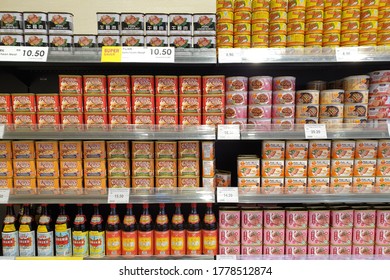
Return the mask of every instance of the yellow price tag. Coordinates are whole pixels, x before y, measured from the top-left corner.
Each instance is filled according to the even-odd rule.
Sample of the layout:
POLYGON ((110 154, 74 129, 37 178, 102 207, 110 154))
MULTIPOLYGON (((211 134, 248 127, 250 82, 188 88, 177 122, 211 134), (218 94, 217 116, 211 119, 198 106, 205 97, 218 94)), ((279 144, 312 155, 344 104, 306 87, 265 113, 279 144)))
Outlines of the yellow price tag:
POLYGON ((103 46, 102 49, 101 58, 101 62, 121 62, 122 58, 122 47, 114 46, 103 46))

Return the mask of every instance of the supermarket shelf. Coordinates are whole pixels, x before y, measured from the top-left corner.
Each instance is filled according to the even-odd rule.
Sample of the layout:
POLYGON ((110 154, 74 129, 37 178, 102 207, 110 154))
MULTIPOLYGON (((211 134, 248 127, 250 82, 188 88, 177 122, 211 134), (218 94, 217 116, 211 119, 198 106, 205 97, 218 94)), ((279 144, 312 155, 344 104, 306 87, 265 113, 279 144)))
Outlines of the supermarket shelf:
POLYGON ((379 62, 390 61, 390 47, 377 47, 354 47, 331 49, 333 48, 304 48, 300 49, 292 48, 266 48, 230 49, 218 49, 218 62, 221 63, 320 63, 353 62, 379 62))
MULTIPOLYGON (((346 124, 337 124, 327 125, 327 139, 374 139, 389 138, 389 132, 387 123, 350 124, 344 123, 346 124)), ((305 139, 304 125, 293 125, 288 127, 281 125, 243 125, 241 128, 241 139, 244 140, 290 139, 305 139)))
POLYGON ((318 256, 312 255, 301 255, 303 256, 295 255, 279 255, 281 256, 273 255, 275 256, 269 255, 257 255, 259 256, 253 255, 238 255, 240 256, 235 256, 237 260, 390 260, 390 256, 382 255, 316 255, 318 256))
POLYGON ((136 256, 115 256, 113 257, 107 256, 100 258, 95 258, 87 257, 83 259, 85 260, 214 260, 214 256, 210 255, 196 255, 192 256, 188 255, 182 256, 142 256, 138 255, 136 256))
MULTIPOLYGON (((200 188, 194 188, 192 189, 158 190, 158 189, 145 190, 141 189, 131 189, 129 200, 129 203, 137 204, 148 203, 152 204, 159 203, 215 203, 215 196, 214 189, 200 188)), ((78 204, 76 203, 91 204, 97 203, 100 204, 104 204, 108 203, 108 194, 84 192, 84 193, 49 194, 36 194, 22 193, 10 194, 8 203, 17 204, 29 203, 34 204, 48 203, 49 204, 58 204, 62 203, 69 204, 78 204)))
MULTIPOLYGON (((216 139, 215 126, 202 125, 196 126, 181 126, 183 125, 173 126, 145 125, 56 125, 44 126, 34 125, 10 125, 2 126, 4 132, 1 138, 12 140, 19 139, 42 140, 112 140, 116 139, 125 140, 212 140, 216 139)), ((2 135, 0 127, 0 137, 2 135)))

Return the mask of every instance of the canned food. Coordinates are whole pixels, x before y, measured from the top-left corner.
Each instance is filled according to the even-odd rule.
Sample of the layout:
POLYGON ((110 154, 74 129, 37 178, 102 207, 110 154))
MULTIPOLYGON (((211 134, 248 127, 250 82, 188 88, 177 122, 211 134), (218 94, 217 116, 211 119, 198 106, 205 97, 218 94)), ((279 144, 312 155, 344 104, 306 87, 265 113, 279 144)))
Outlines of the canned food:
POLYGON ((251 36, 249 35, 235 35, 233 39, 233 43, 235 48, 244 48, 248 47, 249 48, 251 44, 251 36))
POLYGON ((307 187, 307 178, 285 178, 285 193, 288 194, 304 194, 308 191, 306 191, 307 187))
POLYGON ((132 180, 131 186, 132 188, 141 189, 149 189, 154 188, 154 182, 153 178, 145 177, 133 177, 132 180))
POLYGON ((197 95, 181 95, 179 101, 179 109, 181 113, 200 113, 201 111, 201 96, 197 95))
POLYGON ((321 46, 322 44, 322 34, 311 33, 309 34, 305 34, 305 46, 312 46, 317 45, 321 46))
POLYGON ((285 141, 266 141, 266 140, 262 142, 262 159, 275 160, 280 160, 285 158, 285 141))
POLYGON ((295 122, 295 119, 293 118, 273 118, 272 120, 272 124, 279 126, 284 129, 291 129, 293 126, 295 122))
POLYGON ((365 7, 376 8, 376 10, 379 6, 379 2, 381 1, 377 0, 361 0, 361 7, 365 7))
POLYGON ((288 6, 288 0, 270 0, 270 11, 277 10, 287 10, 288 6))
MULTIPOLYGON (((234 15, 233 11, 225 10, 219 10, 221 11, 217 11, 216 16, 217 22, 220 23, 233 23, 234 15)), ((249 19, 250 21, 250 18, 249 19)))
POLYGON ((343 21, 341 24, 341 30, 342 34, 351 33, 353 33, 354 34, 360 30, 360 22, 355 20, 350 20, 352 21, 343 21))
POLYGON ((251 16, 252 16, 251 12, 243 11, 237 11, 239 12, 234 12, 234 24, 241 23, 251 23, 251 16))
POLYGON ((121 178, 119 177, 108 177, 108 188, 130 188, 130 178, 128 177, 121 178))
POLYGON ((285 246, 279 246, 266 245, 262 246, 264 247, 263 251, 263 255, 284 255, 285 253, 285 246))
POLYGON ((238 91, 235 91, 231 92, 226 92, 226 105, 247 105, 248 103, 248 94, 245 92, 238 91))
POLYGON ((10 113, 12 111, 12 107, 11 96, 10 94, 0 94, 0 112, 3 113, 10 113))
MULTIPOLYGON (((375 187, 374 191, 377 193, 389 193, 390 189, 390 182, 389 177, 376 177, 375 187)), ((378 224, 377 228, 381 227, 378 224)), ((382 224, 384 223, 382 222, 381 222, 382 224)))
POLYGON ((363 117, 365 118, 346 118, 344 119, 344 123, 349 123, 361 125, 359 124, 366 124, 368 121, 367 117, 363 117))
MULTIPOLYGON (((280 177, 284 177, 285 173, 285 164, 284 160, 274 160, 263 159, 261 162, 262 166, 261 171, 262 172, 261 176, 265 178, 265 177, 270 178, 268 177, 276 178, 280 177)), ((284 154, 279 156, 282 158, 283 157, 284 159, 284 154)))
POLYGON ((98 12, 97 14, 96 12, 97 20, 97 26, 98 34, 114 34, 119 35, 120 31, 120 14, 118 13, 102 13, 98 12))
POLYGON ((225 115, 227 119, 236 118, 247 118, 247 110, 248 112, 247 106, 237 106, 227 105, 226 108, 225 115))
POLYGON ((286 178, 299 177, 307 177, 307 160, 287 160, 285 164, 286 164, 285 169, 285 176, 286 178))
POLYGON ((143 35, 144 33, 144 14, 140 13, 120 13, 120 18, 121 34, 126 35, 143 35))
MULTIPOLYGON (((271 124, 271 119, 259 119, 249 118, 248 120, 247 118, 247 123, 250 124, 259 125, 263 127, 264 128, 269 128, 271 124)), ((246 122, 243 123, 246 124, 246 122)))
POLYGON ((341 9, 326 9, 324 12, 324 22, 330 22, 328 21, 336 22, 340 22, 342 18, 342 13, 341 9))
POLYGON ((256 11, 261 10, 269 11, 270 7, 270 1, 268 0, 252 0, 252 11, 256 11))
POLYGON ((127 36, 121 36, 121 44, 122 46, 133 47, 144 47, 145 45, 145 37, 143 36, 129 35, 125 35, 127 36))
POLYGON ((201 123, 201 115, 199 114, 180 114, 179 119, 179 124, 184 125, 200 125, 201 123))
POLYGON ((177 186, 177 177, 156 177, 156 181, 155 186, 156 188, 171 189, 176 188, 177 186))
POLYGON ((24 35, 24 42, 26 46, 32 46, 47 47, 48 45, 48 36, 46 35, 24 35))
POLYGON ((59 96, 60 108, 61 112, 67 112, 65 113, 72 112, 81 113, 83 110, 83 100, 81 95, 78 95, 64 94, 59 96))
POLYGON ((381 21, 388 21, 389 18, 390 20, 390 10, 387 5, 387 8, 381 9, 379 10, 378 15, 378 20, 381 21))
POLYGON ((356 142, 355 159, 372 159, 377 157, 378 144, 378 140, 357 140, 356 142))
POLYGON ((263 34, 269 32, 269 23, 257 22, 259 23, 253 23, 251 26, 252 31, 252 35, 257 34, 263 34))
POLYGON ((193 177, 187 176, 189 177, 183 177, 179 176, 178 179, 178 187, 181 188, 199 188, 200 186, 200 180, 198 176, 193 177))
POLYGON ((265 177, 261 178, 261 192, 264 194, 283 194, 284 192, 284 178, 263 178, 265 177))
MULTIPOLYGON (((147 47, 166 47, 169 45, 169 41, 167 36, 146 36, 145 39, 145 43, 147 47)), ((184 41, 182 40, 180 41, 183 41, 179 43, 181 43, 184 41)))
POLYGON ((379 35, 378 33, 377 44, 378 45, 389 45, 390 43, 390 33, 380 33, 379 35))
POLYGON ((370 77, 367 75, 359 75, 357 76, 352 76, 344 78, 343 83, 344 90, 350 90, 348 91, 357 90, 368 90, 369 80, 370 82, 370 77))
POLYGON ((248 108, 248 112, 249 118, 271 118, 271 106, 267 105, 249 105, 248 108))
POLYGON ((178 115, 176 114, 157 114, 155 123, 158 125, 178 125, 178 115))
POLYGON ((354 177, 353 179, 353 183, 352 192, 357 193, 370 193, 374 192, 375 182, 375 177, 354 177))
POLYGON ((294 36, 296 34, 304 34, 305 28, 305 22, 301 21, 303 22, 288 22, 287 25, 287 31, 289 36, 294 36))
POLYGON ((341 105, 335 104, 333 105, 320 105, 320 112, 319 114, 320 118, 343 118, 344 106, 345 105, 341 105))
POLYGON ((98 112, 103 113, 107 111, 107 100, 106 96, 100 95, 84 95, 84 106, 85 112, 98 112))
POLYGON ((324 35, 328 35, 326 40, 324 37, 323 39, 323 43, 328 42, 340 42, 341 23, 339 22, 335 22, 331 21, 333 22, 328 22, 324 23, 324 27, 323 32, 324 30, 324 35))
POLYGON ((304 44, 305 39, 303 34, 292 34, 287 36, 287 45, 288 47, 293 46, 303 46, 304 44))
POLYGON ((359 33, 349 33, 343 34, 342 32, 341 37, 341 45, 344 46, 357 46, 357 45, 359 41, 359 33))
POLYGON ((248 89, 248 77, 239 76, 237 77, 227 77, 226 80, 226 87, 227 91, 247 91, 248 89))
POLYGON ((168 35, 168 15, 166 14, 145 14, 144 18, 145 24, 146 35, 168 35))
POLYGON ((345 103, 363 103, 367 104, 368 102, 368 90, 351 90, 353 91, 346 90, 345 93, 345 103))
POLYGON ((209 125, 215 125, 224 124, 225 122, 225 118, 224 114, 218 113, 214 114, 210 114, 204 113, 202 117, 202 124, 209 125))
POLYGON ((390 33, 390 21, 385 21, 383 22, 379 22, 378 25, 378 32, 381 33, 390 33))
POLYGON ((218 34, 220 35, 225 34, 229 35, 233 35, 234 27, 233 23, 229 23, 225 22, 227 23, 217 23, 216 28, 218 34))
POLYGON ((192 35, 192 24, 193 20, 192 18, 192 14, 186 14, 180 13, 182 14, 169 14, 169 34, 172 35, 192 35))
POLYGON ((269 41, 269 35, 267 34, 255 34, 257 35, 252 35, 252 47, 268 47, 269 41))
POLYGON ((275 105, 284 104, 295 104, 295 91, 273 91, 272 95, 274 96, 272 98, 274 106, 275 105))
POLYGON ((305 10, 303 9, 301 10, 289 10, 287 15, 288 21, 289 23, 294 22, 304 22, 305 20, 305 10))
POLYGON ((368 9, 362 9, 360 15, 360 20, 363 21, 371 20, 373 21, 377 21, 378 19, 379 14, 378 13, 378 9, 370 8, 368 9))
POLYGON ((132 111, 135 113, 154 113, 155 107, 155 100, 154 96, 150 95, 133 95, 132 98, 132 111))
POLYGON ((83 77, 84 91, 85 94, 106 94, 107 92, 106 80, 106 76, 102 75, 84 75, 83 77))
POLYGON ((0 46, 24 46, 24 40, 23 35, 17 35, 7 34, 1 35, 0 33, 0 46))
POLYGON ((294 255, 301 255, 305 254, 306 256, 307 233, 308 229, 286 229, 286 248, 287 252, 291 252, 294 255))
POLYGON ((360 176, 364 177, 371 176, 375 176, 376 172, 376 159, 371 160, 363 159, 358 159, 360 160, 355 160, 354 165, 354 171, 353 176, 360 176))
POLYGON ((79 125, 84 123, 83 114, 81 113, 61 113, 60 116, 61 124, 66 125, 79 125))
POLYGON ((132 176, 135 177, 153 177, 154 175, 154 160, 152 159, 133 159, 132 162, 132 176))
POLYGON ((344 90, 340 90, 334 89, 336 90, 324 90, 320 92, 320 103, 321 105, 336 104, 340 104, 344 103, 344 90))
POLYGON ((234 1, 232 0, 217 0, 217 10, 232 9, 234 8, 234 1))
POLYGON ((69 13, 55 13, 49 12, 48 15, 48 21, 49 19, 48 26, 48 33, 51 34, 65 34, 72 35, 73 33, 73 14, 69 13))
POLYGON ((130 113, 131 111, 131 104, 130 95, 108 95, 107 98, 108 108, 108 112, 111 113, 130 113))
POLYGON ((287 32, 287 25, 286 23, 278 22, 272 22, 269 24, 270 34, 286 34, 287 32))
POLYGON ((296 106, 295 117, 298 118, 318 118, 319 112, 319 105, 298 105, 296 106))
POLYGON ((22 13, 18 12, 0 12, 0 33, 5 34, 3 33, 22 34, 23 32, 23 22, 22 13))
POLYGON ((306 23, 314 21, 316 22, 321 21, 323 21, 324 17, 324 10, 318 9, 313 9, 311 10, 307 10, 306 13, 306 23))
POLYGON ((217 38, 217 45, 220 47, 233 47, 233 35, 218 35, 217 38))
POLYGON ((237 171, 238 177, 259 177, 260 175, 260 159, 258 158, 242 158, 238 157, 237 162, 237 171))
POLYGON ((16 113, 16 112, 12 114, 13 116, 13 124, 18 125, 27 125, 29 126, 34 125, 37 123, 36 118, 36 114, 34 113, 16 113))
MULTIPOLYGON (((369 90, 370 96, 379 95, 385 95, 390 94, 390 83, 388 82, 374 83, 370 82, 370 85, 369 90)), ((384 76, 380 79, 387 80, 388 77, 384 76)), ((373 77, 372 75, 370 76, 373 77)), ((371 79, 372 82, 372 78, 371 79)))
MULTIPOLYGON (((169 46, 177 48, 184 49, 193 48, 193 38, 190 36, 171 36, 168 38, 169 42, 169 46)), ((211 45, 211 41, 207 41, 206 46, 210 43, 211 45)))
POLYGON ((106 113, 88 113, 84 114, 84 123, 88 125, 104 125, 108 124, 108 118, 106 113))
POLYGON ((193 47, 197 49, 212 49, 216 48, 216 37, 214 36, 199 36, 191 38, 193 39, 193 47))
POLYGON ((323 28, 323 22, 321 21, 315 22, 317 21, 312 21, 314 22, 310 22, 306 23, 305 28, 305 33, 311 33, 309 34, 317 33, 317 32, 322 34, 323 28))
POLYGON ((319 102, 320 92, 317 90, 301 90, 296 92, 296 103, 299 104, 319 104, 319 102))
POLYGON ((376 96, 373 96, 369 97, 368 105, 371 109, 371 107, 388 106, 386 107, 390 106, 390 95, 380 95, 376 96))
POLYGON ((267 11, 257 11, 252 13, 252 21, 251 19, 252 24, 257 23, 269 23, 270 19, 270 13, 267 11))
POLYGON ((12 111, 15 112, 30 112, 28 113, 36 112, 35 97, 35 95, 26 93, 27 94, 11 94, 12 107, 12 111))
POLYGON ((278 10, 274 11, 271 11, 269 14, 269 19, 270 23, 287 23, 288 15, 286 11, 278 10))
POLYGON ((50 125, 50 127, 53 125, 59 125, 60 123, 60 118, 59 113, 37 113, 37 124, 41 126, 41 127, 45 127, 50 125))
POLYGON ((217 76, 204 76, 202 77, 203 83, 203 93, 206 94, 221 94, 225 93, 225 76, 219 76, 215 75, 217 76))

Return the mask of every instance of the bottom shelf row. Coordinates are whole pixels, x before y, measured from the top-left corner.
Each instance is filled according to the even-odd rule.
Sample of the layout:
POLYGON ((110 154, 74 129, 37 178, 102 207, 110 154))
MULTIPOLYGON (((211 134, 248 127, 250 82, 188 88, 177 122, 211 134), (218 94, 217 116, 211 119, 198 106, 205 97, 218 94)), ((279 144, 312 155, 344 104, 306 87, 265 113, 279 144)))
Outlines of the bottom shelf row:
POLYGON ((48 257, 52 256, 65 257, 100 258, 109 257, 132 256, 152 257, 157 256, 178 258, 222 255, 267 256, 287 255, 298 256, 322 256, 326 255, 341 256, 370 256, 375 255, 390 256, 390 204, 330 205, 299 205, 295 207, 279 205, 261 205, 222 207, 209 203, 205 204, 166 204, 137 205, 127 204, 93 205, 92 207, 85 205, 46 204, 36 205, 26 204, 20 205, 19 214, 15 214, 14 205, 7 204, 6 214, 3 218, 1 250, 2 255, 8 257, 48 257))

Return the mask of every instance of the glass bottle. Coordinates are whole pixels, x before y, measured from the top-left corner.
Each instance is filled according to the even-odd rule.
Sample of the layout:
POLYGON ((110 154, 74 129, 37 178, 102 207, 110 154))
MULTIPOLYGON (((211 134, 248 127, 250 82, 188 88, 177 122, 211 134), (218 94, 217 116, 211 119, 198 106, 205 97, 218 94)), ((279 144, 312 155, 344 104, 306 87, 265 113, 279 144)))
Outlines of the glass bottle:
POLYGON ((106 232, 106 255, 113 256, 117 256, 121 255, 121 225, 119 216, 116 211, 116 205, 114 204, 110 204, 110 213, 107 219, 106 232))
POLYGON ((19 226, 19 252, 20 256, 36 256, 36 226, 34 218, 30 213, 30 204, 23 204, 23 213, 20 217, 19 226))
POLYGON ((103 219, 99 212, 99 205, 97 204, 93 204, 93 214, 91 218, 90 224, 89 241, 90 256, 93 257, 104 257, 105 255, 105 233, 104 228, 103 219))
POLYGON ((138 235, 136 219, 135 215, 133 213, 133 208, 132 204, 127 204, 126 207, 126 213, 123 220, 122 241, 122 255, 137 255, 138 253, 138 235))
POLYGON ((55 229, 55 244, 56 256, 72 256, 72 236, 69 216, 66 213, 65 204, 61 204, 59 205, 60 207, 59 214, 56 220, 55 229))
POLYGON ((199 255, 203 252, 202 251, 201 228, 199 215, 197 211, 197 204, 192 202, 191 206, 191 210, 188 218, 187 229, 187 255, 199 255))
POLYGON ((153 255, 154 250, 153 249, 154 241, 153 243, 154 235, 154 234, 151 215, 149 213, 149 205, 147 204, 143 204, 143 211, 139 221, 138 243, 139 256, 140 255, 144 255, 149 256, 153 255))
POLYGON ((77 213, 74 219, 73 223, 72 240, 73 256, 82 257, 86 257, 89 255, 88 238, 87 220, 86 217, 83 212, 83 205, 81 204, 77 204, 77 213))
POLYGON ((159 207, 159 212, 156 218, 155 236, 154 240, 155 240, 154 248, 155 246, 155 255, 170 255, 170 238, 169 221, 168 216, 165 211, 165 204, 160 202, 159 207))
POLYGON ((174 255, 185 255, 186 253, 186 236, 185 223, 183 215, 181 211, 181 204, 176 202, 175 207, 175 212, 173 216, 172 215, 171 226, 171 254, 174 255))
POLYGON ((212 203, 207 203, 207 207, 205 215, 203 221, 202 231, 203 249, 203 254, 208 255, 217 255, 218 247, 218 228, 216 218, 212 208, 212 203))
POLYGON ((19 256, 19 241, 18 222, 15 214, 13 204, 7 204, 6 209, 6 214, 3 222, 1 238, 2 236, 2 256, 19 256))
POLYGON ((38 256, 54 256, 54 228, 53 221, 51 217, 48 213, 47 204, 42 204, 40 208, 40 215, 38 219, 37 236, 37 248, 38 256))

